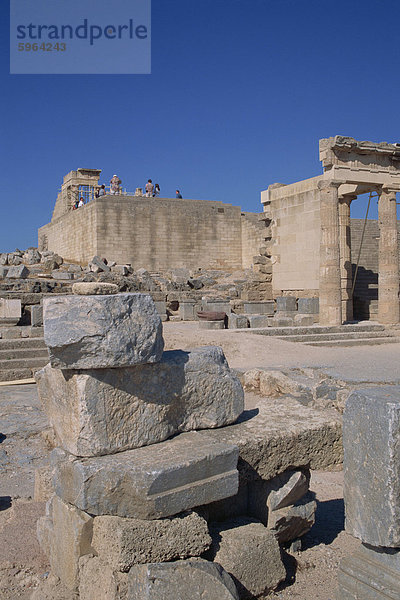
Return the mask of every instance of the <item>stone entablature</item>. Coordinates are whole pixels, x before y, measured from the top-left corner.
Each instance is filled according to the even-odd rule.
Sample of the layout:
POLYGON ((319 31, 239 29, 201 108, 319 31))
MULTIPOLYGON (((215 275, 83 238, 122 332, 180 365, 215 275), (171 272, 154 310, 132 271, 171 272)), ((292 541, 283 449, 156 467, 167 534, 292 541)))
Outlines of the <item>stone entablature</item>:
POLYGON ((71 210, 75 201, 79 200, 80 192, 85 187, 92 191, 97 188, 101 170, 95 169, 89 169, 79 168, 75 171, 71 171, 66 175, 64 176, 61 191, 58 195, 54 210, 53 212, 52 221, 58 218, 71 210))

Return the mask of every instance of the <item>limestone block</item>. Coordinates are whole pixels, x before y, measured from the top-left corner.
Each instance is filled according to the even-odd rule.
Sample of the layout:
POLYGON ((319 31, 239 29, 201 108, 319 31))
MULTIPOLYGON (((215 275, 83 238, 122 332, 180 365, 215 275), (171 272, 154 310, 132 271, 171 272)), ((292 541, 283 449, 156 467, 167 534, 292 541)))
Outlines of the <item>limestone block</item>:
POLYGON ((314 315, 296 314, 293 321, 294 326, 308 327, 314 325, 315 321, 314 315))
POLYGON ((9 253, 7 257, 7 261, 8 265, 12 265, 14 266, 21 265, 22 261, 22 255, 21 255, 18 253, 9 253))
POLYGON ((206 520, 194 512, 185 512, 175 517, 148 521, 140 519, 124 518, 113 516, 103 516, 95 517, 93 525, 93 536, 92 545, 98 556, 107 563, 115 570, 124 572, 129 570, 132 565, 153 562, 162 562, 199 556, 210 547, 211 541, 206 520))
POLYGON ((7 278, 12 279, 25 279, 28 277, 29 273, 29 269, 23 265, 20 265, 16 266, 12 266, 8 269, 7 278))
POLYGON ((282 296, 276 298, 276 305, 277 311, 285 311, 283 312, 292 311, 296 311, 297 309, 296 298, 291 296, 282 296))
POLYGON ((213 540, 212 552, 214 561, 221 565, 233 578, 236 583, 240 598, 254 598, 268 593, 276 588, 281 581, 285 579, 286 573, 282 560, 278 542, 274 534, 258 521, 244 517, 213 524, 210 529, 213 540))
POLYGON ((0 325, 9 326, 16 325, 21 318, 21 299, 10 299, 0 298, 0 325))
POLYGON ((0 265, 3 266, 7 265, 8 263, 8 257, 7 253, 0 253, 0 265))
POLYGON ((273 315, 275 308, 275 304, 273 300, 269 301, 259 301, 261 302, 253 301, 243 301, 243 311, 245 314, 266 315, 273 315))
POLYGON ((146 565, 135 565, 130 571, 128 577, 128 600, 164 600, 168 599, 181 600, 239 600, 239 596, 233 581, 220 565, 197 558, 193 558, 188 560, 159 563, 150 563, 146 565))
POLYGON ((291 541, 299 538, 309 531, 315 522, 316 502, 313 498, 313 494, 309 493, 294 505, 268 512, 268 528, 272 530, 280 543, 291 541))
POLYGON ((352 392, 346 403, 343 418, 344 470, 344 494, 346 513, 346 530, 352 535, 371 545, 395 548, 400 547, 400 503, 396 499, 400 497, 400 462, 399 458, 400 412, 400 386, 393 387, 362 389, 352 392))
POLYGON ((50 518, 52 522, 52 530, 47 522, 41 521, 38 530, 45 548, 47 542, 52 573, 59 577, 62 582, 68 589, 77 590, 78 584, 78 562, 80 557, 91 552, 91 546, 93 519, 91 516, 64 502, 57 496, 52 497, 50 511, 50 518), (48 535, 43 531, 48 526, 48 535))
POLYGON ((21 328, 19 327, 7 327, 5 326, 0 329, 2 339, 17 339, 22 337, 21 334, 21 328))
POLYGON ((292 377, 289 377, 280 371, 274 370, 267 371, 261 370, 259 377, 260 385, 259 387, 261 395, 269 397, 278 397, 282 395, 289 394, 301 399, 303 404, 307 404, 313 400, 313 396, 311 388, 298 381, 292 377))
POLYGON ((40 263, 41 259, 41 255, 37 249, 35 248, 29 248, 24 254, 22 258, 24 263, 31 265, 35 264, 40 263))
POLYGON ((180 435, 170 440, 153 445, 112 455, 86 459, 77 459, 60 463, 55 481, 56 493, 67 502, 93 515, 110 515, 146 519, 156 519, 171 516, 200 505, 234 495, 238 489, 238 473, 236 469, 238 454, 238 447, 232 445, 215 442, 206 436, 194 432, 180 435))
POLYGON ((298 312, 302 314, 313 314, 315 315, 319 313, 319 298, 298 298, 298 312))
POLYGON ((249 326, 247 316, 239 314, 231 313, 230 313, 228 317, 228 328, 231 329, 248 328, 249 326))
POLYGON ((31 309, 31 326, 34 327, 42 327, 43 325, 43 306, 41 305, 33 305, 31 309))
POLYGON ((225 329, 225 321, 223 320, 207 321, 203 320, 199 320, 199 329, 216 330, 225 329))
POLYGON ((50 275, 54 278, 52 279, 61 280, 73 280, 74 278, 74 273, 69 272, 67 271, 53 270, 50 275))
POLYGON ((191 321, 196 320, 195 307, 195 301, 189 301, 191 300, 187 301, 180 301, 179 306, 179 314, 182 320, 185 321, 191 321))
POLYGON ((101 282, 79 282, 72 285, 72 293, 76 295, 103 295, 114 294, 118 293, 118 287, 116 284, 101 282))
POLYGON ((35 374, 40 400, 62 448, 77 456, 92 456, 117 452, 160 442, 179 432, 220 427, 235 422, 244 409, 244 394, 239 379, 229 367, 221 347, 201 347, 188 351, 167 351, 163 355, 160 363, 113 369, 93 369, 77 372, 55 369, 49 364, 35 374))
POLYGON ((7 275, 9 268, 4 266, 0 266, 0 278, 4 278, 8 276, 7 275))
POLYGON ((107 272, 107 273, 111 271, 110 267, 98 256, 94 256, 90 264, 96 267, 97 267, 98 271, 96 272, 107 272))
POLYGON ((387 549, 361 545, 353 555, 344 558, 341 562, 338 573, 338 591, 337 600, 397 600, 400 596, 400 550, 387 549))
POLYGON ((165 300, 161 301, 154 301, 155 306, 157 311, 159 315, 163 315, 166 314, 167 309, 166 302, 165 300))
POLYGON ((263 328, 268 327, 269 323, 269 317, 266 315, 257 315, 251 314, 253 315, 247 315, 247 316, 249 323, 250 328, 263 328))
POLYGON ((159 362, 163 349, 162 327, 160 318, 155 309, 152 299, 146 294, 125 294, 90 296, 63 296, 44 299, 44 337, 50 353, 50 361, 53 367, 64 369, 85 369, 129 366, 138 364, 159 362))
POLYGON ((275 314, 275 316, 271 319, 270 324, 270 326, 275 327, 290 327, 294 325, 294 319, 290 317, 284 316, 280 316, 279 314, 275 314))
POLYGON ((231 311, 231 307, 229 301, 224 300, 212 299, 203 299, 202 303, 204 312, 224 312, 228 315, 231 311))

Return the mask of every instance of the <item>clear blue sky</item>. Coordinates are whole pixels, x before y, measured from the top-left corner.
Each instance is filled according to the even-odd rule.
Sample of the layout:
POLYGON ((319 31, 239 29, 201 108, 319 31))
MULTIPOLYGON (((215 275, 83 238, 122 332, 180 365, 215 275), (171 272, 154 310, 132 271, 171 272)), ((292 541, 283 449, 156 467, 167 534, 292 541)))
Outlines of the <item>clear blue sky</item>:
MULTIPOLYGON (((319 174, 318 139, 338 134, 376 141, 400 141, 400 117, 399 42, 400 2, 392 0, 152 0, 152 75, 9 76, 8 50, 9 34, 7 1, 1 3, 1 156, 1 195, 0 252, 37 244, 37 228, 49 221, 63 175, 78 167, 103 169, 104 183, 116 172, 129 190, 144 185, 149 177, 160 184, 163 196, 173 196, 177 186, 186 198, 215 199, 239 205, 246 211, 261 211, 260 192, 275 181, 287 183, 319 174)), ((363 216, 364 206, 359 200, 352 216, 363 216)))

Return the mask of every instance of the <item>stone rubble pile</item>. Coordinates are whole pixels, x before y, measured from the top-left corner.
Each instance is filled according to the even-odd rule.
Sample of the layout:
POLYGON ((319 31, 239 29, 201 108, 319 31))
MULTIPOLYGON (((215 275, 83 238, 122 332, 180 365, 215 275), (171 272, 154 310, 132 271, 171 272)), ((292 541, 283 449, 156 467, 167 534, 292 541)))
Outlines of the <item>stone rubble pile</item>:
MULTIPOLYGON (((239 492, 238 447, 210 434, 236 421, 242 412, 244 396, 240 382, 230 369, 220 348, 208 347, 193 350, 164 352, 160 318, 149 295, 124 294, 52 297, 44 300, 44 329, 51 362, 37 374, 38 392, 54 432, 56 447, 51 456, 52 492, 45 515, 38 523, 38 540, 50 560, 52 575, 57 576, 73 597, 83 600, 158 600, 178 597, 193 600, 235 599, 255 597, 273 590, 285 577, 276 530, 265 527, 261 520, 246 515, 232 522, 212 524, 215 507, 228 502, 239 492)), ((274 510, 278 511, 303 496, 309 483, 295 473, 268 491, 275 491, 274 510)), ((33 595, 37 600, 47 584, 33 595)))

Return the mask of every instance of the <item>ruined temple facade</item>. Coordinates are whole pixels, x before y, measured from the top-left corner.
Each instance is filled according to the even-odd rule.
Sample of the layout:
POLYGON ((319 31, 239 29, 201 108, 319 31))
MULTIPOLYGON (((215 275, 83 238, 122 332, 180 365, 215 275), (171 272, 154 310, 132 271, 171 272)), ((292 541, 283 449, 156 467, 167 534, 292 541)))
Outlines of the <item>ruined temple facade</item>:
POLYGON ((101 171, 85 169, 70 172, 66 177, 56 203, 51 222, 39 229, 39 248, 56 251, 66 259, 86 264, 96 254, 121 264, 127 263, 158 272, 181 267, 192 269, 222 269, 228 271, 251 268, 259 279, 256 295, 247 300, 266 300, 283 295, 302 297, 319 297, 320 325, 339 325, 354 318, 369 318, 388 324, 399 323, 399 254, 396 192, 400 190, 400 144, 361 142, 349 137, 338 136, 320 140, 320 158, 323 168, 322 175, 287 185, 276 182, 260 194, 264 213, 243 213, 239 207, 217 201, 162 198, 145 198, 136 194, 108 195, 95 199, 94 194, 101 171), (362 248, 358 276, 353 294, 353 280, 364 223, 358 219, 350 220, 350 204, 359 195, 369 192, 379 198, 379 222, 368 221, 362 248), (72 211, 73 202, 82 192, 89 201, 80 209, 72 211))

